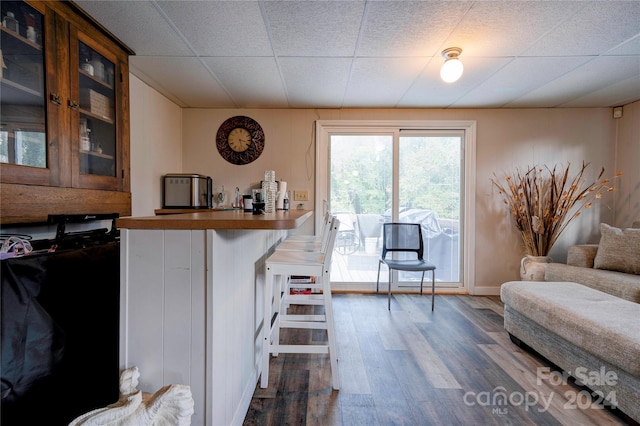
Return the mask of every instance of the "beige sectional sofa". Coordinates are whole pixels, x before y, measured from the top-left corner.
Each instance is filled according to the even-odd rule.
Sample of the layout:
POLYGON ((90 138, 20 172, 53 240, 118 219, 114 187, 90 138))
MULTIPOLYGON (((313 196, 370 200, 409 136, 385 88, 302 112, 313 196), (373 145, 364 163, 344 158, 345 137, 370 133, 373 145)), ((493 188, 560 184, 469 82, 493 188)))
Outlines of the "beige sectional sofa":
MULTIPOLYGON (((525 344, 577 379, 592 378, 584 384, 593 391, 593 403, 603 402, 616 407, 635 421, 640 422, 640 326, 640 229, 619 229, 602 224, 600 244, 569 247, 567 264, 549 263, 545 275, 545 282, 515 281, 502 284, 501 297, 504 303, 504 324, 514 343, 525 344)), ((640 228, 640 223, 636 222, 633 227, 640 228)))
POLYGON ((580 245, 568 247, 567 264, 555 263, 548 264, 545 274, 545 281, 567 281, 576 282, 584 285, 636 303, 640 303, 640 240, 640 221, 636 221, 630 229, 618 229, 605 224, 601 224, 601 239, 600 244, 580 245))

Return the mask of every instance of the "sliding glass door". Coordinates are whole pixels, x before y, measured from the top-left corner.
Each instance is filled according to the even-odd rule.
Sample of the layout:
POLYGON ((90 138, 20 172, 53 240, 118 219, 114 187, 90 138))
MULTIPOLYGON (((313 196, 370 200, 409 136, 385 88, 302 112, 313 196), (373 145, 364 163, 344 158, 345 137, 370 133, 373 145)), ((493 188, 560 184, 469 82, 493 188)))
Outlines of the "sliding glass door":
MULTIPOLYGON (((436 265, 436 287, 453 289, 464 287, 464 274, 465 154, 465 129, 422 129, 372 126, 342 127, 325 126, 319 134, 327 139, 323 142, 318 140, 319 168, 326 167, 326 177, 321 170, 317 180, 326 187, 317 190, 332 213, 340 217, 341 223, 334 253, 331 277, 335 289, 370 290, 375 288, 382 243, 382 224, 386 222, 408 222, 421 223, 425 245, 425 256, 436 265)), ((419 288, 421 274, 400 271, 392 275, 392 289, 400 288, 409 291, 419 288)), ((381 289, 387 289, 389 273, 383 265, 380 275, 381 289)))
POLYGON ((331 134, 330 139, 330 178, 329 197, 330 211, 340 219, 339 233, 336 239, 332 275, 332 281, 354 284, 375 282, 381 247, 382 224, 392 205, 393 165, 393 134, 331 134))
MULTIPOLYGON (((462 189, 461 180, 463 165, 462 149, 463 137, 462 132, 401 132, 399 142, 398 198, 399 202, 397 221, 406 222, 421 223, 425 249, 425 256, 438 267, 436 276, 439 283, 459 283, 461 274, 460 253, 460 229, 462 189)), ((419 274, 400 272, 399 282, 420 280, 419 274)))

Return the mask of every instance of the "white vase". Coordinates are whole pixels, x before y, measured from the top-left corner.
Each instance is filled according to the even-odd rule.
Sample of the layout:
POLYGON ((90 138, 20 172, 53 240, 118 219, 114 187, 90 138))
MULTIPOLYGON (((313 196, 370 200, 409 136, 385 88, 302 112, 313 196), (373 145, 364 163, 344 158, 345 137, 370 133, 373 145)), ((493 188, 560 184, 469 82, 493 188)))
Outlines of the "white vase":
POLYGON ((520 275, 522 281, 544 281, 546 266, 552 262, 552 258, 548 256, 539 256, 525 255, 521 261, 520 275))

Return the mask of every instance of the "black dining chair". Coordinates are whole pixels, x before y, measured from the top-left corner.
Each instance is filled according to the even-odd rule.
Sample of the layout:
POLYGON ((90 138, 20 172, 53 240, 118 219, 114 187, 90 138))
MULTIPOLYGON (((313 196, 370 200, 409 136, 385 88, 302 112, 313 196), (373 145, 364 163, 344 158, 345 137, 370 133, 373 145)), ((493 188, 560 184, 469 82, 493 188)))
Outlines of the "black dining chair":
POLYGON ((424 250, 424 246, 420 223, 383 223, 383 244, 381 256, 378 267, 378 275, 376 289, 377 293, 379 289, 380 269, 383 263, 389 268, 388 310, 390 310, 390 300, 391 292, 392 270, 413 271, 422 272, 422 276, 420 286, 420 294, 422 294, 424 275, 426 271, 431 271, 432 275, 432 312, 434 309, 435 287, 435 272, 436 266, 423 258, 424 250), (405 253, 402 259, 398 259, 395 253, 405 253), (386 255, 391 252, 391 258, 387 260, 386 255), (415 252, 415 257, 411 254, 415 252))

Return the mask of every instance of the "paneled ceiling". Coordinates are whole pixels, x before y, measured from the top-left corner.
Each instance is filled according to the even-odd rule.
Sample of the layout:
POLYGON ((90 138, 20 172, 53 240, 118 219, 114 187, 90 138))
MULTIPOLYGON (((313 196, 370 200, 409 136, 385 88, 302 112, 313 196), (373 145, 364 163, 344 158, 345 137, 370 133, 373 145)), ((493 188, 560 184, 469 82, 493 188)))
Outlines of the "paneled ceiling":
POLYGON ((135 52, 130 61, 131 72, 181 107, 231 108, 485 108, 562 107, 612 107, 640 100, 640 1, 220 1, 126 1, 84 0, 75 2, 135 52), (462 47, 463 77, 455 83, 444 83, 439 76, 444 48, 462 47))

